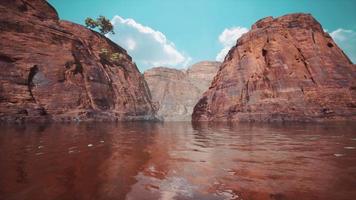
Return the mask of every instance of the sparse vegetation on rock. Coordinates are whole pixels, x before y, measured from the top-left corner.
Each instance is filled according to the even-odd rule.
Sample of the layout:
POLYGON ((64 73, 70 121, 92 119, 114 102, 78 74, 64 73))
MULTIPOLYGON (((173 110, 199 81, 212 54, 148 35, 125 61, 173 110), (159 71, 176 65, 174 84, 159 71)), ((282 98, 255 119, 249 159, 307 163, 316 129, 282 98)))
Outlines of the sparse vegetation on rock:
POLYGON ((95 20, 89 17, 86 18, 85 23, 86 27, 89 28, 94 29, 98 28, 100 32, 100 33, 104 35, 108 33, 115 34, 113 30, 113 26, 110 21, 110 20, 103 16, 100 16, 95 20))
POLYGON ((106 63, 111 62, 109 63, 113 63, 117 65, 119 64, 119 61, 123 55, 119 54, 121 53, 116 52, 112 52, 107 49, 103 48, 102 48, 99 53, 99 56, 102 61, 106 63))

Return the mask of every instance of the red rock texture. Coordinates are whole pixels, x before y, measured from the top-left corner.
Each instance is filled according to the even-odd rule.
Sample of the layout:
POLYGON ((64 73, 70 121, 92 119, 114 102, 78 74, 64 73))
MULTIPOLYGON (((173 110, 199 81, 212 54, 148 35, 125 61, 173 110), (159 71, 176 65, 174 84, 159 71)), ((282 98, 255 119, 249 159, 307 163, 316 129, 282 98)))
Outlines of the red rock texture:
POLYGON ((333 40, 328 33, 324 32, 322 27, 310 14, 291 14, 276 18, 268 17, 255 23, 250 31, 242 36, 234 47, 230 50, 210 87, 196 105, 192 117, 194 121, 310 121, 341 120, 354 120, 356 115, 356 68, 344 53, 333 40))
POLYGON ((1 0, 0 5, 0 105, 0 121, 35 121, 52 120, 61 121, 84 120, 118 120, 153 119, 154 113, 148 88, 142 76, 126 51, 103 36, 80 25, 65 21, 59 20, 55 9, 43 0, 1 0), (112 59, 112 54, 117 57, 112 59))

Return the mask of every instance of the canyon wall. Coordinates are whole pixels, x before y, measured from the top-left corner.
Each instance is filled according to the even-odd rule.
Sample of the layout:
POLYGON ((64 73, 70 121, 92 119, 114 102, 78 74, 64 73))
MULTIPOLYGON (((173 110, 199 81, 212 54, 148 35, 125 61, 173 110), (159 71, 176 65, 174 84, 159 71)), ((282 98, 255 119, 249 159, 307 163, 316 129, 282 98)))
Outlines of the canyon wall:
POLYGON ((268 17, 256 22, 248 33, 239 38, 235 46, 230 50, 212 83, 209 89, 204 94, 195 107, 192 117, 194 121, 314 121, 337 120, 350 120, 355 119, 356 113, 356 67, 349 59, 317 21, 309 14, 296 13, 276 18, 268 17))
POLYGON ((106 120, 137 120, 154 119, 154 111, 150 98, 150 94, 146 83, 131 58, 124 49, 112 42, 104 36, 83 26, 66 21, 59 20, 56 10, 44 0, 1 0, 0 5, 0 97, 0 121, 40 121, 53 120, 57 121, 106 120))

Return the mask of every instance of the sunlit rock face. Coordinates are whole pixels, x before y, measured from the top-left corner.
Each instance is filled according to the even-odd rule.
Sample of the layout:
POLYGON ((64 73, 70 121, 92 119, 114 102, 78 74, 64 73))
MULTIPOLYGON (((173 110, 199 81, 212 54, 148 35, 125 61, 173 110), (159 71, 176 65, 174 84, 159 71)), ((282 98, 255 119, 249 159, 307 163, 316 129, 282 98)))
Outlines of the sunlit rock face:
POLYGON ((207 90, 221 63, 215 62, 203 61, 193 65, 186 70, 180 70, 163 67, 157 67, 146 71, 144 74, 145 79, 150 89, 152 97, 152 101, 156 104, 157 114, 159 118, 165 121, 190 121, 192 112, 195 105, 205 90, 207 90))
POLYGON ((152 119, 154 113, 146 83, 131 58, 125 50, 98 33, 87 29, 81 25, 59 20, 55 9, 43 0, 2 0, 0 4, 0 95, 0 121, 32 121, 55 120, 61 121, 82 120, 123 120, 152 119), (116 56, 112 60, 112 55, 116 56))
POLYGON ((267 17, 255 23, 250 31, 241 37, 227 55, 209 90, 205 92, 194 109, 193 120, 198 121, 283 121, 346 120, 355 119, 356 113, 356 68, 344 53, 336 44, 328 33, 324 32, 322 27, 310 14, 291 14, 277 18, 267 17))

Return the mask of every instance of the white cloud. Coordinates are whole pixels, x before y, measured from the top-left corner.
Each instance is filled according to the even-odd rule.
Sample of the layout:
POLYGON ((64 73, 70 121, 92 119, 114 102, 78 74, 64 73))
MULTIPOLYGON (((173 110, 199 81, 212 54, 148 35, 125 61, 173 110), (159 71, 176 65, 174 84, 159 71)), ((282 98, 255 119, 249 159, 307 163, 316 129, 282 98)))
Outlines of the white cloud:
POLYGON ((135 40, 131 39, 133 38, 128 38, 126 41, 126 45, 128 50, 132 51, 136 48, 136 44, 135 40))
POLYGON ((356 63, 356 32, 352 30, 347 30, 340 28, 330 33, 330 35, 334 40, 344 51, 349 57, 352 61, 354 63, 356 63))
POLYGON ((219 42, 222 44, 223 48, 217 55, 216 58, 217 61, 223 61, 226 55, 231 48, 232 47, 236 44, 237 39, 239 38, 245 33, 249 31, 250 30, 244 27, 233 27, 231 28, 225 29, 219 36, 219 42))
POLYGON ((169 41, 164 34, 147 26, 145 26, 137 22, 133 19, 128 18, 126 19, 119 16, 115 16, 111 21, 114 26, 115 35, 110 34, 107 35, 110 39, 118 44, 127 50, 130 56, 132 56, 134 60, 142 71, 147 69, 151 67, 160 66, 170 66, 172 67, 180 65, 180 66, 184 67, 190 62, 191 58, 183 53, 177 50, 173 42, 169 41))

